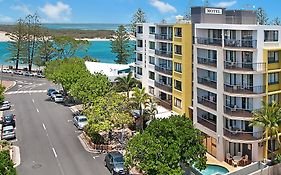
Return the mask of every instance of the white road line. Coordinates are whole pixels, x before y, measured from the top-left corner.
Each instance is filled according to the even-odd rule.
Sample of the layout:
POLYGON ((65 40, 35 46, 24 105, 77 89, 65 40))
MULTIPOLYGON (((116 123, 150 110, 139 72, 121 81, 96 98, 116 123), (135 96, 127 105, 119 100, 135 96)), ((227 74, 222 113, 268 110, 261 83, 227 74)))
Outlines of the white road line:
POLYGON ((43 122, 42 125, 44 129, 45 131, 46 129, 46 127, 43 122))
POLYGON ((38 113, 40 112, 38 111, 40 110, 36 109, 38 113))
POLYGON ((34 103, 34 99, 32 99, 33 104, 34 103))
POLYGON ((56 158, 57 158, 57 154, 54 148, 52 148, 53 153, 56 158))

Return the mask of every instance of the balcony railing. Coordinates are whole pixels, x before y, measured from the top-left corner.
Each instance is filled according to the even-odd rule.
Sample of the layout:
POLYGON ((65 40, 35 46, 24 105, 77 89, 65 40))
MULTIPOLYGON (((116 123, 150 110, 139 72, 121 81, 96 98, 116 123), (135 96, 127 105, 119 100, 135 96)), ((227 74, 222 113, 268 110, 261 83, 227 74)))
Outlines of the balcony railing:
POLYGON ((216 100, 215 98, 217 97, 211 96, 208 97, 207 95, 206 97, 202 96, 203 97, 198 96, 197 99, 198 103, 203 105, 214 110, 218 109, 217 108, 216 100))
POLYGON ((198 57, 197 57, 198 64, 202 64, 210 66, 217 67, 217 59, 206 58, 198 57))
POLYGON ((169 75, 172 75, 172 70, 164 67, 159 66, 155 66, 155 70, 162 73, 169 75))
POLYGON ((251 48, 256 48, 257 46, 257 40, 253 40, 245 39, 241 40, 229 39, 225 39, 224 41, 224 45, 228 47, 236 47, 251 48))
POLYGON ((227 92, 231 93, 246 94, 260 94, 265 93, 265 87, 264 85, 258 86, 242 85, 234 85, 224 84, 224 90, 227 92))
POLYGON ((240 117, 251 117, 252 115, 252 110, 248 109, 245 109, 236 107, 236 104, 234 107, 224 106, 224 113, 231 116, 240 117))
POLYGON ((197 44, 209 45, 222 46, 222 39, 220 38, 208 38, 196 37, 197 44))
POLYGON ((224 63, 225 69, 243 70, 246 71, 264 71, 266 68, 266 64, 264 63, 260 63, 244 62, 237 62, 225 61, 224 63))
POLYGON ((172 58, 172 52, 163 50, 155 50, 155 53, 156 55, 165 57, 172 58))
POLYGON ((172 35, 162 34, 155 34, 155 39, 161 40, 172 41, 172 35))
POLYGON ((171 110, 172 108, 172 101, 164 100, 163 100, 160 98, 158 98, 158 103, 161 107, 162 106, 167 109, 171 110))
POLYGON ((212 80, 208 77, 198 77, 197 80, 198 78, 198 83, 201 84, 202 84, 209 87, 214 88, 216 89, 217 87, 217 82, 214 80, 212 80))
POLYGON ((198 123, 199 123, 204 126, 210 129, 215 132, 216 132, 216 123, 207 119, 202 116, 197 116, 197 119, 198 123))
POLYGON ((167 92, 170 92, 171 94, 172 90, 172 86, 165 84, 155 81, 155 83, 154 83, 156 87, 157 87, 167 92))
POLYGON ((236 140, 257 140, 262 139, 263 135, 263 131, 255 132, 244 131, 240 129, 235 129, 235 128, 231 130, 227 128, 224 127, 224 136, 225 136, 231 139, 236 140))

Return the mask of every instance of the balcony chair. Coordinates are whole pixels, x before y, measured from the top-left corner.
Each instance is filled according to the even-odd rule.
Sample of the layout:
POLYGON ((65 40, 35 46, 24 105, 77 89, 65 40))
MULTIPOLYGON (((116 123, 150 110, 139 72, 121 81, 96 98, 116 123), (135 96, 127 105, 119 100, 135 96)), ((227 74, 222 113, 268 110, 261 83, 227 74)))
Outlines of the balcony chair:
POLYGON ((248 163, 248 155, 245 155, 243 159, 242 158, 243 164, 243 165, 247 165, 248 163))
POLYGON ((230 153, 227 153, 226 156, 226 160, 228 164, 232 164, 232 159, 230 153))

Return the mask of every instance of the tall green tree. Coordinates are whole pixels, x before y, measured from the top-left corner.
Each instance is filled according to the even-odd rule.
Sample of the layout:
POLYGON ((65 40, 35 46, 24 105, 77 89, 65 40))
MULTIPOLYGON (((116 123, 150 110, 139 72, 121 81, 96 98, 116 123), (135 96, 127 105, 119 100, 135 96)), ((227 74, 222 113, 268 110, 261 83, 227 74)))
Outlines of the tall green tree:
POLYGON ((202 143, 203 139, 201 132, 197 129, 194 128, 192 121, 182 116, 171 116, 169 119, 153 120, 143 133, 135 135, 128 143, 125 154, 125 166, 129 168, 129 169, 135 167, 145 172, 145 174, 154 175, 181 175, 184 173, 179 164, 185 164, 185 166, 189 166, 193 165, 200 170, 206 169, 206 149, 202 143))
POLYGON ((158 105, 155 98, 151 97, 149 100, 149 101, 146 106, 144 113, 148 120, 154 120, 156 115, 158 112, 157 105, 158 107, 158 105))
POLYGON ((140 117, 140 125, 141 123, 140 128, 141 132, 143 132, 144 126, 144 119, 143 110, 149 101, 150 97, 145 91, 145 88, 139 89, 141 88, 135 87, 133 89, 133 94, 131 99, 132 103, 136 106, 139 111, 140 117))
POLYGON ((267 15, 267 14, 264 9, 260 7, 260 8, 257 9, 257 20, 258 24, 263 25, 268 25, 269 21, 269 19, 267 15))
POLYGON ((279 17, 277 17, 273 19, 271 23, 272 25, 276 25, 280 26, 281 25, 281 21, 279 17))
POLYGON ((113 40, 111 40, 111 48, 112 52, 117 54, 117 59, 114 61, 118 64, 128 64, 128 60, 132 54, 133 52, 133 51, 130 44, 130 37, 127 31, 126 30, 125 26, 121 25, 120 25, 114 35, 115 35, 113 40))
POLYGON ((21 61, 24 54, 24 48, 25 36, 25 32, 26 28, 24 20, 20 19, 19 19, 16 24, 13 31, 9 35, 9 39, 10 37, 11 41, 9 41, 8 48, 7 48, 11 53, 11 57, 5 61, 11 61, 15 62, 15 66, 17 71, 20 61, 21 61))
POLYGON ((138 8, 138 9, 133 16, 131 23, 131 24, 130 28, 132 33, 134 34, 136 31, 136 24, 139 23, 146 23, 147 21, 145 12, 140 8, 138 8))
POLYGON ((250 126, 259 126, 263 127, 264 131, 264 138, 266 139, 264 157, 266 160, 268 157, 268 141, 270 138, 271 142, 271 148, 272 162, 274 158, 273 152, 274 138, 275 137, 279 144, 279 149, 280 147, 279 131, 281 124, 281 109, 278 104, 277 102, 273 101, 270 105, 265 102, 262 103, 262 107, 260 109, 256 110, 253 111, 253 118, 250 124, 250 126))
POLYGON ((5 151, 0 151, 0 175, 16 175, 17 173, 15 168, 13 167, 14 165, 11 159, 10 160, 10 155, 9 150, 3 150, 5 151))
POLYGON ((123 77, 118 77, 115 79, 117 82, 117 87, 118 91, 126 92, 127 94, 127 99, 129 100, 130 91, 135 87, 137 86, 138 82, 133 76, 132 72, 130 72, 127 76, 123 77))

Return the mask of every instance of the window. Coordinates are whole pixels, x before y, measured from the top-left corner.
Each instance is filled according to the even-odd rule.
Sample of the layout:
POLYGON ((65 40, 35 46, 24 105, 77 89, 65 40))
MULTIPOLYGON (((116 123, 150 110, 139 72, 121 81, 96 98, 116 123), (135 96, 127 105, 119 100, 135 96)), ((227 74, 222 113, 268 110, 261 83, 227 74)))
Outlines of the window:
POLYGON ((150 71, 149 72, 149 79, 154 80, 155 80, 155 73, 150 71))
POLYGON ((182 101, 180 99, 176 98, 174 98, 174 106, 180 108, 182 108, 182 101))
POLYGON ((279 52, 277 51, 269 51, 268 54, 268 63, 278 63, 279 61, 279 57, 278 56, 279 52))
POLYGON ((175 80, 174 83, 175 83, 175 87, 173 87, 177 90, 182 91, 182 85, 181 81, 175 80))
POLYGON ((143 32, 143 27, 141 26, 137 26, 137 33, 142 34, 143 32))
POLYGON ((182 37, 182 28, 175 28, 175 36, 178 37, 182 37))
POLYGON ((175 45, 175 54, 177 54, 181 55, 182 53, 182 46, 178 45, 175 45))
POLYGON ((155 34, 155 27, 149 27, 149 34, 155 34))
POLYGON ((149 64, 155 65, 155 57, 149 56, 149 64))
POLYGON ((278 95, 280 94, 272 94, 274 95, 269 95, 268 98, 268 102, 270 105, 273 101, 278 102, 279 102, 278 95))
POLYGON ((149 44, 149 49, 155 50, 155 42, 150 41, 149 44))
POLYGON ((149 86, 149 93, 153 95, 154 95, 154 87, 149 86))
POLYGON ((138 75, 142 75, 142 68, 138 67, 137 68, 137 73, 138 75))
POLYGON ((137 47, 143 47, 143 41, 141 40, 137 40, 137 47))
POLYGON ((269 76, 268 80, 268 84, 278 84, 279 82, 279 73, 269 73, 269 75, 267 76, 269 76))
POLYGON ((137 59, 138 61, 142 61, 144 59, 142 57, 143 55, 139 53, 137 55, 137 59))
POLYGON ((265 42, 278 41, 278 31, 272 31, 274 30, 270 31, 264 31, 264 40, 265 42))
POLYGON ((180 63, 176 63, 175 61, 174 66, 174 68, 176 72, 182 73, 182 64, 180 63))

